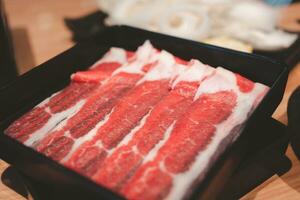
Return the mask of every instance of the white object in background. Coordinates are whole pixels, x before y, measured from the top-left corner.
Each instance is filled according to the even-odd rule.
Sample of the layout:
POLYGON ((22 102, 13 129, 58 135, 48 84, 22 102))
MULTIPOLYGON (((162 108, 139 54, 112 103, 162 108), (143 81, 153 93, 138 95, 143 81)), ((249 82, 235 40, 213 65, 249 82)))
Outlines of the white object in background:
POLYGON ((146 2, 148 1, 134 0, 121 0, 123 1, 119 1, 115 6, 114 9, 110 11, 110 18, 108 22, 112 24, 112 25, 117 24, 124 24, 134 26, 139 26, 139 24, 142 24, 141 13, 142 13, 146 6, 144 4, 148 3, 146 2))
POLYGON ((252 29, 246 26, 236 25, 237 24, 232 24, 228 27, 227 31, 228 35, 234 36, 236 38, 249 43, 252 44, 255 49, 261 50, 265 50, 269 51, 287 48, 297 39, 297 35, 295 34, 289 34, 280 30, 274 30, 270 32, 266 32, 255 29, 252 29))
POLYGON ((98 0, 100 7, 110 15, 105 22, 109 25, 119 25, 123 24, 185 38, 199 41, 207 38, 224 36, 242 41, 251 45, 256 49, 263 50, 277 50, 289 47, 297 39, 298 35, 285 32, 280 30, 276 27, 278 16, 280 12, 280 8, 271 6, 260 0, 165 0, 98 0))
POLYGON ((229 21, 231 21, 222 31, 222 33, 251 44, 255 49, 271 51, 289 47, 297 39, 297 35, 285 32, 276 28, 276 24, 279 13, 280 10, 272 7, 259 1, 251 0, 253 1, 249 1, 241 2, 233 6, 229 13, 229 21))
POLYGON ((277 20, 279 9, 275 8, 272 7, 262 2, 258 1, 245 1, 233 5, 229 12, 229 21, 238 22, 245 24, 250 28, 263 30, 264 31, 272 31, 274 28, 277 20))
POLYGON ((163 15, 162 13, 161 19, 159 23, 159 29, 164 33, 180 37, 196 40, 200 40, 208 37, 209 33, 210 25, 210 21, 207 10, 204 8, 200 8, 193 6, 189 4, 180 4, 182 5, 177 5, 171 6, 163 15))

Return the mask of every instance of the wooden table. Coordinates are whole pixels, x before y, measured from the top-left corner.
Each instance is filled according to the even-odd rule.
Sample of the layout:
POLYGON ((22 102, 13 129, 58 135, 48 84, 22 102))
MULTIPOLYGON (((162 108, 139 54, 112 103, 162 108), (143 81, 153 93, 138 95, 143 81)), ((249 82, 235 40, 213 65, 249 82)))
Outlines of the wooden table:
MULTIPOLYGON (((10 25, 13 31, 14 44, 16 53, 16 57, 20 72, 23 73, 33 67, 47 60, 72 46, 73 44, 70 38, 71 35, 64 25, 62 19, 65 17, 79 17, 98 8, 94 0, 42 0, 6 0, 4 1, 9 20, 10 25)), ((290 147, 287 152, 288 157, 291 159, 293 164, 292 169, 281 177, 274 176, 242 198, 244 200, 260 199, 267 200, 289 200, 300 199, 300 163, 296 158, 290 147)), ((276 119, 284 123, 287 123, 286 111, 287 101, 291 93, 296 86, 300 85, 300 62, 290 74, 284 98, 273 116, 276 119)), ((24 198, 8 188, 0 182, 0 200, 23 200, 24 198)), ((4 162, 0 160, 0 176, 5 169, 9 166, 4 162)))

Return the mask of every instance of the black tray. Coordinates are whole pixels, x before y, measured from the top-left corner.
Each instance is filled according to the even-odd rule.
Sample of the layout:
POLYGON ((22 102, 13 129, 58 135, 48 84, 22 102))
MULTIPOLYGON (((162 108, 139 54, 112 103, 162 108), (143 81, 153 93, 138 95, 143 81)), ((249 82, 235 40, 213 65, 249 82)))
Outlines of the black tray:
POLYGON ((290 170, 292 164, 288 157, 285 154, 289 138, 286 126, 275 120, 271 118, 264 125, 261 130, 261 133, 270 132, 273 134, 273 137, 269 137, 268 143, 259 141, 263 146, 263 147, 256 150, 251 154, 247 154, 237 169, 226 184, 225 189, 219 194, 219 199, 238 199, 242 197, 256 187, 271 177, 276 174, 280 176, 290 170))
POLYGON ((167 50, 176 55, 185 59, 195 58, 214 66, 222 66, 230 70, 241 74, 253 80, 270 86, 270 91, 247 122, 243 131, 238 139, 217 161, 204 180, 193 192, 191 198, 215 199, 238 166, 242 158, 264 144, 256 141, 267 141, 273 134, 269 132, 261 132, 260 130, 272 114, 281 100, 287 79, 288 69, 285 65, 260 56, 248 54, 177 38, 123 26, 106 29, 94 38, 84 43, 79 44, 67 51, 25 74, 16 81, 0 91, 0 134, 0 156, 5 160, 33 179, 48 185, 54 185, 63 189, 70 199, 95 199, 101 197, 105 199, 120 199, 120 197, 53 161, 3 134, 3 130, 13 121, 52 93, 61 89, 68 83, 70 74, 88 67, 100 57, 112 46, 117 46, 133 50, 147 39, 151 40, 155 47, 167 50))

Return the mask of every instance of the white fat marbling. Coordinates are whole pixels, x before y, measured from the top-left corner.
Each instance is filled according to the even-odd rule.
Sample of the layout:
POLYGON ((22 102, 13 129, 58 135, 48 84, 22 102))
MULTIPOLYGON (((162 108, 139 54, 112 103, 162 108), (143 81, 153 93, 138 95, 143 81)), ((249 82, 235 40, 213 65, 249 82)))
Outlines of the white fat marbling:
MULTIPOLYGON (((256 84, 253 90, 249 93, 244 93, 240 92, 235 82, 235 78, 232 72, 230 72, 224 69, 218 69, 217 72, 211 80, 206 80, 209 82, 216 77, 219 79, 218 84, 225 85, 218 87, 213 87, 211 90, 207 89, 202 89, 201 95, 204 91, 207 92, 215 92, 223 90, 233 90, 237 95, 237 105, 234 109, 230 117, 220 124, 216 125, 216 129, 215 136, 213 137, 211 142, 204 151, 201 151, 197 156, 194 163, 190 166, 189 170, 183 173, 173 175, 173 186, 169 194, 165 199, 173 200, 182 199, 191 186, 195 180, 203 179, 210 166, 209 165, 212 158, 214 154, 218 149, 220 144, 230 133, 234 127, 241 125, 246 121, 250 114, 253 110, 253 106, 257 99, 261 100, 267 91, 267 87, 261 84, 256 84), (234 78, 233 81, 228 82, 227 78, 234 78), (200 177, 198 176, 203 175, 200 177)), ((228 146, 239 136, 240 130, 234 134, 237 134, 231 137, 234 139, 222 145, 228 146)), ((201 87, 211 85, 211 82, 207 85, 203 83, 201 87)))
POLYGON ((113 108, 110 113, 105 116, 102 120, 97 123, 95 127, 86 134, 83 136, 79 138, 73 138, 74 142, 71 149, 67 155, 61 160, 61 163, 63 163, 67 162, 72 155, 84 142, 91 141, 95 136, 100 127, 102 127, 108 120, 110 116, 113 111, 113 108))
POLYGON ((93 64, 90 68, 93 68, 102 63, 112 62, 116 62, 122 64, 127 62, 126 50, 122 49, 123 48, 112 47, 100 60, 93 64))
POLYGON ((149 40, 145 41, 143 45, 139 47, 138 48, 135 55, 135 60, 132 62, 127 63, 125 64, 121 67, 114 71, 112 75, 119 74, 117 73, 124 72, 129 73, 144 74, 144 72, 142 70, 145 64, 149 63, 155 59, 157 55, 158 54, 156 49, 152 46, 150 42, 148 41, 149 40))
POLYGON ((122 140, 115 148, 116 149, 120 148, 122 146, 128 145, 128 144, 133 138, 136 133, 144 126, 146 122, 148 117, 149 117, 152 110, 150 110, 140 121, 138 125, 131 130, 122 140))
POLYGON ((181 73, 180 74, 175 80, 172 85, 172 88, 174 88, 176 84, 177 84, 182 81, 192 82, 197 81, 202 81, 204 77, 206 77, 213 73, 214 69, 212 67, 205 65, 199 61, 197 60, 191 60, 188 65, 187 71, 186 69, 185 72, 181 73))
POLYGON ((174 121, 167 129, 164 134, 164 135, 163 139, 156 144, 154 148, 152 148, 150 152, 145 156, 143 160, 143 164, 147 162, 151 161, 156 157, 157 153, 159 150, 167 141, 169 139, 173 129, 176 121, 174 121))
POLYGON ((198 99, 201 94, 206 93, 214 93, 220 91, 227 90, 231 90, 233 89, 239 91, 238 87, 236 83, 236 79, 235 75, 231 72, 223 68, 219 67, 215 70, 215 71, 213 75, 208 78, 202 83, 198 89, 196 94, 194 100, 198 99))
POLYGON ((163 50, 163 51, 160 52, 157 59, 157 63, 140 81, 136 84, 139 84, 145 81, 150 81, 166 79, 170 79, 170 81, 177 76, 182 73, 187 69, 187 66, 179 64, 176 64, 174 56, 168 52, 163 50))
POLYGON ((86 100, 82 100, 78 102, 73 106, 68 109, 61 112, 55 114, 49 113, 51 116, 50 118, 44 126, 30 135, 29 139, 28 139, 23 143, 27 146, 33 147, 35 144, 37 142, 44 138, 55 126, 56 129, 56 125, 59 124, 58 126, 60 126, 59 122, 60 123, 64 123, 64 122, 67 117, 75 115, 82 107, 84 105, 85 101, 86 100))

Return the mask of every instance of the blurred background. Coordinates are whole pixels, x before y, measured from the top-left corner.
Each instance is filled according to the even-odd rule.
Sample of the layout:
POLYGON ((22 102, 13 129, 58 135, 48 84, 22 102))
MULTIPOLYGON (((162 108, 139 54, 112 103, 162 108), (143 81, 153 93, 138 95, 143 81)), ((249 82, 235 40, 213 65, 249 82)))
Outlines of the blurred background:
MULTIPOLYGON (((291 70, 284 98, 273 117, 283 123, 287 124, 287 116, 286 111, 288 98, 294 90, 300 83, 300 45, 299 41, 300 23, 300 4, 296 1, 284 0, 179 0, 65 0, 1 0, 1 15, 4 20, 0 32, 10 43, 6 43, 2 40, 0 44, 0 61, 4 63, 0 67, 0 86, 13 80, 16 76, 24 73, 71 47, 75 44, 95 35, 99 31, 107 26, 124 24, 162 33, 250 53, 255 53, 267 56, 288 63, 291 70)), ((242 199, 300 199, 300 164, 290 148, 287 153, 293 164, 292 170, 280 177, 274 176, 242 199)), ((0 183, 0 199, 25 199, 0 183)), ((8 166, 0 160, 0 174, 8 166)))
POLYGON ((198 41, 204 42, 247 52, 259 51, 268 52, 275 52, 287 49, 297 40, 299 28, 299 4, 295 5, 288 9, 284 6, 289 5, 291 0, 208 0, 127 0, 120 1, 114 0, 68 0, 64 1, 54 0, 47 0, 43 1, 33 0, 2 0, 8 23, 7 24, 11 37, 18 71, 21 74, 65 50, 73 45, 72 34, 84 34, 88 35, 104 26, 124 24, 198 41), (70 31, 66 25, 64 19, 75 19, 92 14, 95 15, 85 19, 87 23, 82 23, 70 31), (109 16, 104 18, 96 11, 100 9, 109 16), (85 29, 84 32, 77 29, 85 29))
POLYGON ((65 1, 55 0, 47 0, 43 1, 35 0, 5 0, 2 1, 6 14, 16 60, 18 71, 21 74, 40 64, 69 48, 73 45, 72 34, 67 28, 64 23, 64 17, 74 18, 79 17, 90 13, 98 8, 97 4, 95 0, 69 0, 65 1))

